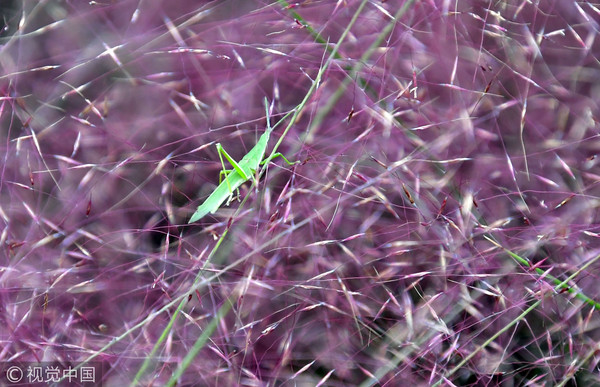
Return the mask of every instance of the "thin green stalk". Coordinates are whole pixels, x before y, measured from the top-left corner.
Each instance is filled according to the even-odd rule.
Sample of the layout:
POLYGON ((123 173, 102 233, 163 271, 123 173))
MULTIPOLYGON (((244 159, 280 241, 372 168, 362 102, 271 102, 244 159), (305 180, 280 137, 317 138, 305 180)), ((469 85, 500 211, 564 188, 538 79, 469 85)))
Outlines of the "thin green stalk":
POLYGON ((174 386, 186 370, 214 332, 220 322, 227 314, 231 309, 233 305, 233 297, 229 297, 223 304, 215 316, 204 330, 198 339, 197 339, 192 348, 184 358, 180 365, 172 375, 166 386, 174 386))
MULTIPOLYGON (((133 387, 137 385, 154 360, 157 352, 161 345, 167 338, 183 306, 187 303, 186 298, 183 298, 177 307, 171 319, 168 324, 164 329, 151 351, 146 357, 142 365, 136 374, 133 381, 131 382, 130 387, 133 387)), ((210 253, 202 267, 199 271, 192 286, 194 288, 198 286, 203 276, 204 271, 211 259, 216 253, 221 244, 228 233, 229 229, 226 229, 220 237, 210 253)), ((190 289, 186 294, 191 293, 193 289, 190 289)))
MULTIPOLYGON (((378 383, 385 375, 398 367, 401 362, 409 358, 415 349, 422 348, 422 345, 432 339, 438 332, 437 330, 430 329, 432 330, 425 330, 422 336, 417 337, 412 341, 410 346, 406 346, 404 342, 397 342, 391 336, 387 335, 388 342, 390 342, 388 347, 393 348, 399 348, 395 350, 391 349, 389 350, 394 356, 394 358, 390 360, 383 366, 373 372, 373 376, 366 379, 358 386, 363 387, 370 387, 378 383)), ((449 322, 454 320, 464 309, 459 305, 456 305, 444 316, 443 321, 448 324, 449 322)), ((484 295, 480 292, 474 291, 468 297, 475 302, 484 295)), ((394 328, 390 328, 388 331, 392 330, 394 328)))
MULTIPOLYGON (((544 275, 544 278, 550 279, 556 286, 560 286, 560 290, 574 295, 577 298, 585 302, 595 308, 596 310, 600 310, 600 303, 594 300, 570 286, 565 284, 559 279, 547 273, 539 267, 534 269, 537 274, 544 275)), ((531 268, 532 266, 529 260, 520 256, 517 254, 505 248, 499 244, 490 237, 484 234, 484 238, 485 238, 496 246, 501 248, 514 259, 519 263, 528 268, 531 268)), ((589 262, 593 262, 599 258, 599 256, 589 262)), ((590 263, 587 263, 585 267, 589 266, 590 263)))
POLYGON ((450 377, 466 364, 470 360, 479 352, 490 344, 502 334, 512 327, 540 305, 541 299, 535 302, 518 316, 510 323, 500 330, 493 335, 481 345, 473 351, 466 356, 454 367, 449 371, 442 376, 432 387, 439 386, 442 382, 450 377))
POLYGON ((397 22, 409 8, 412 4, 414 0, 408 0, 399 9, 394 16, 391 22, 387 24, 377 38, 363 54, 351 69, 349 73, 333 95, 329 98, 327 103, 324 108, 320 109, 312 122, 305 140, 309 145, 313 141, 316 128, 320 127, 323 120, 334 107, 345 92, 348 86, 355 78, 357 73, 359 73, 365 65, 373 53, 378 49, 385 38, 392 30, 397 22))
POLYGON ((570 367, 570 371, 564 376, 562 381, 554 386, 556 387, 563 387, 573 378, 575 373, 580 369, 584 367, 593 357, 595 357, 600 349, 600 343, 596 343, 581 360, 575 365, 570 367))
POLYGON ((168 324, 163 331, 161 335, 153 347, 150 353, 146 357, 142 365, 136 374, 130 386, 138 385, 141 378, 153 362, 155 358, 156 353, 160 345, 164 342, 172 328, 176 320, 176 317, 179 313, 187 301, 184 298, 179 304, 174 314, 174 318, 171 318, 168 324))
MULTIPOLYGON (((403 348, 398 351, 393 351, 395 357, 386 364, 374 372, 374 376, 366 379, 360 384, 360 387, 369 387, 379 382, 386 374, 394 369, 413 352, 415 348, 418 348, 434 335, 434 331, 428 331, 424 336, 414 341, 412 346, 403 348)), ((435 385, 438 385, 456 372, 477 353, 487 346, 500 335, 523 318, 540 304, 542 300, 538 300, 528 308, 510 324, 484 343, 460 363, 441 377, 435 385)), ((566 284, 581 273, 581 272, 600 259, 600 254, 589 261, 565 280, 556 282, 555 292, 569 288, 566 284)), ((444 323, 450 323, 458 313, 457 309, 444 318, 444 323)), ((592 300, 593 303, 589 302, 589 298, 586 296, 579 298, 597 308, 598 303, 592 300)), ((514 258, 524 264, 529 264, 527 260, 513 253, 520 259, 514 258)), ((480 292, 470 296, 475 301, 481 294, 480 292)), ((501 247, 498 243, 485 236, 490 241, 494 244, 501 247)), ((506 251, 509 250, 502 248, 506 251)))
MULTIPOLYGON (((543 299, 540 299, 535 302, 510 323, 490 337, 490 338, 483 343, 477 348, 466 356, 454 367, 440 378, 433 386, 434 387, 438 386, 446 379, 450 377, 460 369, 478 353, 490 344, 501 335, 521 320, 528 314, 540 305, 543 299)), ((599 255, 589 261, 563 281, 561 281, 555 286, 554 291, 557 293, 563 289, 568 288, 566 284, 580 274, 584 270, 596 261, 600 259, 600 255, 599 255)), ((491 241, 488 237, 487 239, 491 241)), ((524 258, 518 257, 522 259, 524 258)))
POLYGON ((301 103, 295 108, 294 114, 281 136, 275 145, 271 153, 267 159, 270 160, 276 152, 287 133, 294 124, 317 87, 320 83, 321 78, 338 52, 341 43, 346 37, 352 27, 368 1, 367 0, 363 0, 359 6, 353 17, 342 34, 339 40, 334 47, 330 55, 324 64, 320 69, 316 77, 301 103))
MULTIPOLYGON (((328 44, 327 40, 326 40, 315 30, 312 27, 301 15, 297 13, 293 7, 291 7, 289 3, 284 0, 278 0, 279 4, 285 9, 287 10, 289 14, 301 24, 309 33, 315 40, 317 42, 325 46, 327 51, 331 53, 332 49, 328 44)), ((335 59, 341 59, 341 56, 335 51, 334 56, 335 59)))

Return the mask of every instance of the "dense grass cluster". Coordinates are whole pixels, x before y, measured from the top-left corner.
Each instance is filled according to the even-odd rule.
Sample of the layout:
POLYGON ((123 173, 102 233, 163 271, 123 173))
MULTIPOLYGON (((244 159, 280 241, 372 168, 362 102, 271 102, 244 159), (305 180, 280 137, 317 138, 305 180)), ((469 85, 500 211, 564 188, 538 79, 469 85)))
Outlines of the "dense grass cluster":
POLYGON ((600 291, 599 137, 600 65, 600 3, 586 0, 428 0, 319 0, 294 2, 253 0, 193 1, 176 0, 26 1, 1 2, 5 27, 0 38, 0 244, 0 361, 55 361, 65 364, 101 363, 104 385, 261 386, 420 386, 425 385, 490 386, 599 385, 600 291), (300 162, 292 167, 275 160, 262 169, 258 186, 250 180, 217 212, 189 225, 190 216, 217 185, 222 166, 215 146, 218 142, 239 161, 267 127, 263 98, 271 102, 271 123, 276 126, 268 147, 300 162))

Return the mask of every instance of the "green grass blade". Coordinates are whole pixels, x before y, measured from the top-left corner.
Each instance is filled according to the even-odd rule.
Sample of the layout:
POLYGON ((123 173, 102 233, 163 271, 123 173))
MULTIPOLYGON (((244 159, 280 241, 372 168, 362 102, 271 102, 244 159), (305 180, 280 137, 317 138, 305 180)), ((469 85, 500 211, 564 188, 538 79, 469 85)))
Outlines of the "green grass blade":
POLYGON ((166 386, 174 386, 204 346, 216 329, 219 323, 227 314, 231 309, 233 305, 233 297, 229 297, 223 304, 215 316, 210 322, 196 341, 191 349, 187 354, 178 368, 172 375, 166 386))
MULTIPOLYGON (((600 310, 600 303, 583 294, 559 279, 547 273, 540 268, 535 268, 534 270, 538 275, 543 275, 555 284, 560 290, 568 293, 592 306, 597 310, 600 310)), ((529 260, 505 248, 490 237, 483 235, 486 239, 498 247, 502 248, 507 254, 520 264, 530 269, 532 266, 529 260)), ((593 259, 592 262, 600 258, 600 256, 593 259)), ((586 267, 590 264, 587 263, 585 267, 586 267)))
POLYGON ((356 79, 356 75, 360 72, 373 54, 381 45, 386 36, 390 34, 396 23, 409 8, 412 4, 414 0, 407 0, 398 10, 394 16, 393 20, 387 24, 377 38, 362 55, 360 59, 356 61, 355 65, 349 69, 349 73, 333 95, 329 97, 327 103, 324 108, 320 109, 313 121, 306 136, 306 142, 310 144, 313 140, 316 129, 320 127, 323 120, 338 102, 351 82, 356 79))
MULTIPOLYGON (((481 351, 483 349, 493 342, 501 335, 520 321, 541 304, 542 299, 539 299, 508 324, 493 335, 473 351, 466 356, 455 366, 441 377, 433 386, 434 387, 439 386, 446 379, 450 377, 454 374, 481 351)), ((563 281, 559 281, 554 288, 555 294, 568 287, 568 282, 575 278, 585 269, 600 259, 600 255, 599 255, 589 261, 563 281)), ((519 257, 519 261, 524 258, 519 257)), ((486 237, 486 239, 491 240, 486 237)))

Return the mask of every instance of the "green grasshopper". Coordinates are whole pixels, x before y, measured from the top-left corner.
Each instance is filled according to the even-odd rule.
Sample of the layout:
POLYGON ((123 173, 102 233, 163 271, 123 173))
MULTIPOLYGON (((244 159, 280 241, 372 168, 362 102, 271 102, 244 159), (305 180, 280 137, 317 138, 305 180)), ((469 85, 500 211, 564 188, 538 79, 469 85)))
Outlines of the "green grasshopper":
POLYGON ((255 174, 260 166, 276 157, 281 157, 289 165, 296 164, 288 161, 281 153, 274 153, 271 158, 263 159, 265 154, 270 135, 273 129, 270 124, 268 102, 265 97, 265 103, 267 122, 267 129, 261 136, 256 145, 237 163, 223 148, 219 142, 216 146, 223 169, 220 173, 220 183, 209 196, 197 209, 190 219, 189 224, 199 220, 209 213, 214 214, 225 200, 232 197, 233 191, 237 189, 244 183, 252 178, 256 184, 258 183, 256 179, 255 174), (226 170, 222 155, 226 158, 233 167, 233 170, 226 170), (224 181, 221 180, 223 175, 225 175, 224 181))

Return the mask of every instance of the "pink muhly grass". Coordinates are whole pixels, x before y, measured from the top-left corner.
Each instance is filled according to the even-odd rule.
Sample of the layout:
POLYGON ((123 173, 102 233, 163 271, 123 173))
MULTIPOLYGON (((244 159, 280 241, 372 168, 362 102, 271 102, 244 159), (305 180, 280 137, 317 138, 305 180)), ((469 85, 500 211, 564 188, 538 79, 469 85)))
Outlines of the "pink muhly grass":
POLYGON ((0 362, 55 362, 65 365, 101 364, 103 385, 393 385, 597 385, 600 249, 598 142, 600 51, 598 40, 600 5, 591 1, 355 1, 123 1, 117 2, 6 2, 0 44, 0 117, 2 160, 0 179, 0 322, 0 362), (250 181, 214 214, 188 225, 189 217, 217 185, 222 167, 214 144, 219 143, 238 161, 253 147, 266 126, 263 97, 272 102, 271 124, 279 123, 268 146, 301 163, 291 167, 274 159, 262 173, 257 187, 250 181))

